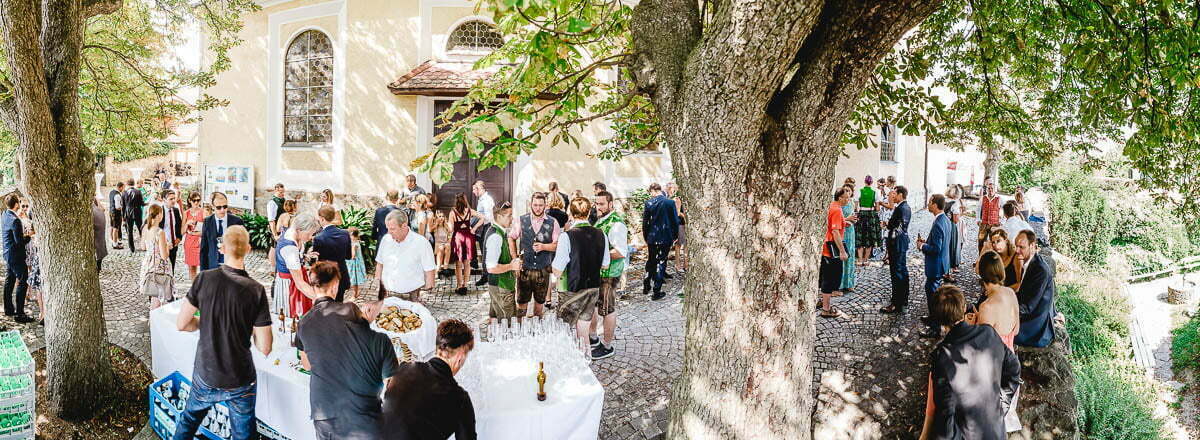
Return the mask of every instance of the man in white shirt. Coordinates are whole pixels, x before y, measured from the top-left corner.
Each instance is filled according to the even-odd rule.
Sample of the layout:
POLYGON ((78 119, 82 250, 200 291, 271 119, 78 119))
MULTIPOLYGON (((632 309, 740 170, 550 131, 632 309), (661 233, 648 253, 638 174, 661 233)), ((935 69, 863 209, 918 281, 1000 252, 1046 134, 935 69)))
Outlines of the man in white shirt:
MULTIPOLYGON (((491 229, 487 227, 492 223, 495 204, 494 199, 486 191, 483 180, 478 180, 473 184, 472 191, 477 199, 477 204, 474 216, 478 219, 472 230, 477 239, 477 243, 482 244, 479 248, 480 255, 486 255, 486 243, 483 236, 491 229)), ((485 270, 475 285, 479 287, 488 283, 489 274, 485 270)))
POLYGON ((602 231, 590 225, 587 220, 592 204, 584 197, 572 199, 569 211, 574 223, 572 227, 560 235, 555 256, 551 266, 555 274, 559 276, 560 301, 557 308, 559 317, 565 322, 576 327, 577 335, 581 347, 587 347, 590 324, 599 294, 602 270, 610 265, 610 256, 608 240, 602 231))
POLYGON ((416 175, 409 174, 411 175, 406 176, 406 186, 404 190, 400 191, 400 199, 409 202, 418 195, 427 194, 426 190, 417 185, 416 175))
POLYGON ((267 218, 269 221, 269 229, 278 240, 277 230, 278 232, 277 220, 283 212, 283 203, 285 200, 285 186, 281 183, 276 183, 274 189, 273 198, 267 201, 267 218))
POLYGON ((411 232, 408 215, 401 211, 393 211, 387 215, 385 222, 388 232, 381 240, 376 257, 376 273, 380 279, 379 300, 390 295, 420 303, 420 291, 434 288, 436 264, 431 245, 425 237, 411 232))
POLYGON ((1032 226, 1022 218, 1019 212, 1016 208, 1016 203, 1010 200, 1004 204, 1002 210, 1005 217, 1002 227, 1009 239, 1015 242, 1017 235, 1023 230, 1028 230, 1033 231, 1032 226))
POLYGON ((508 242, 507 229, 511 226, 512 220, 511 206, 506 201, 494 210, 494 221, 486 235, 485 271, 490 275, 489 280, 488 292, 490 300, 489 317, 493 322, 514 317, 523 318, 524 314, 518 312, 515 290, 516 286, 516 273, 522 268, 522 260, 514 256, 508 242))
POLYGON ((616 292, 626 265, 629 232, 622 214, 614 211, 612 194, 606 191, 601 191, 595 196, 594 211, 598 217, 595 227, 605 233, 608 249, 609 264, 601 272, 601 283, 595 315, 590 324, 589 339, 592 348, 591 355, 594 360, 610 357, 615 353, 612 344, 615 337, 615 329, 617 322, 616 307, 617 301, 616 292), (603 341, 596 336, 597 322, 603 319, 603 341))

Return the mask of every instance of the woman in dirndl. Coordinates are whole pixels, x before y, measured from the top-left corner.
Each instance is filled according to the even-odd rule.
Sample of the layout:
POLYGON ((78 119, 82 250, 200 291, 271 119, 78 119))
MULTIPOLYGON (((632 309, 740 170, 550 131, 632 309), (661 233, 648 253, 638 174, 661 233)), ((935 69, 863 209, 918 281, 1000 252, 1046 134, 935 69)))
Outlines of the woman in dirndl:
MULTIPOLYGON (((847 204, 842 206, 843 215, 847 222, 844 232, 844 246, 848 255, 843 264, 843 274, 840 291, 843 293, 850 293, 856 285, 856 229, 857 217, 855 211, 853 198, 847 204)), ((855 183, 853 178, 847 178, 845 186, 851 195, 855 190, 855 183)))
POLYGON ((318 230, 318 223, 313 215, 305 213, 295 215, 290 227, 284 230, 276 244, 275 253, 275 264, 276 276, 272 296, 272 310, 279 312, 287 310, 289 317, 298 318, 312 308, 312 297, 316 292, 308 282, 304 261, 306 256, 302 254, 302 249, 318 230))
POLYGON ((858 221, 855 226, 858 266, 867 265, 872 257, 873 250, 881 246, 881 227, 877 210, 878 204, 878 195, 872 186, 873 180, 871 176, 867 175, 864 180, 864 185, 860 191, 858 205, 858 221))

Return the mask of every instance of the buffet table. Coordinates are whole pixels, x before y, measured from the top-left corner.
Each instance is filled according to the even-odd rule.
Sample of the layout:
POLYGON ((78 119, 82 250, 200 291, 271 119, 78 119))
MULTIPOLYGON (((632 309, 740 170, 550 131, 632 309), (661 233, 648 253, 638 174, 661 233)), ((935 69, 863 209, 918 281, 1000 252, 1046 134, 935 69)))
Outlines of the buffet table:
MULTIPOLYGON (((569 337, 543 332, 541 336, 515 335, 502 341, 477 343, 462 371, 455 377, 471 396, 477 419, 477 430, 480 439, 577 440, 597 439, 603 402, 604 390, 581 354, 571 346, 569 337), (547 401, 536 401, 538 361, 545 362, 547 401)), ((270 356, 263 356, 255 347, 251 347, 257 373, 258 387, 256 417, 291 440, 313 440, 315 433, 310 419, 309 376, 297 370, 297 352, 290 344, 290 334, 281 333, 277 316, 272 316, 273 346, 270 356)), ((178 371, 185 377, 191 378, 199 332, 178 332, 175 324, 181 303, 176 301, 150 312, 152 371, 157 379, 178 371)), ((386 305, 401 304, 419 314, 425 324, 419 330, 401 336, 416 358, 424 360, 432 356, 437 322, 424 306, 390 297, 386 305)))

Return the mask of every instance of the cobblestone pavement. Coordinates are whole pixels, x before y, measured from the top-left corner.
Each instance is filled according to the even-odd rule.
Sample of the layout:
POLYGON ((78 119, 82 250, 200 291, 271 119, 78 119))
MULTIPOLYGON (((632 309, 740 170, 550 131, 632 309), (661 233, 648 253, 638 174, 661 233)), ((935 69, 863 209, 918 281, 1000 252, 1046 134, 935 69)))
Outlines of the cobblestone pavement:
MULTIPOLYGON (((666 409, 671 382, 681 370, 683 339, 680 291, 683 277, 668 281, 664 288, 668 295, 661 301, 652 301, 640 294, 644 260, 638 261, 636 257, 628 276, 626 292, 635 292, 631 298, 620 301, 617 306, 619 323, 615 342, 616 356, 592 363, 593 370, 606 390, 600 438, 616 440, 652 438, 666 429, 666 409)), ((151 360, 148 321, 149 302, 137 289, 138 271, 143 252, 133 254, 126 250, 111 250, 104 263, 100 279, 103 290, 105 319, 109 341, 130 350, 149 366, 151 360)), ((438 320, 453 318, 476 324, 486 319, 488 309, 485 290, 473 287, 468 295, 454 295, 453 279, 439 279, 435 292, 424 296, 425 303, 438 320)), ((34 324, 18 325, 11 318, 0 316, 0 325, 21 330, 31 349, 39 349, 45 346, 43 327, 34 324)), ((247 271, 269 289, 273 266, 267 263, 265 252, 253 252, 247 258, 247 271)), ((175 274, 177 295, 183 296, 190 286, 189 275, 180 255, 175 274)), ((376 281, 372 277, 362 288, 364 298, 377 289, 376 281)), ((37 317, 38 305, 30 298, 27 308, 31 316, 37 317)), ((138 438, 156 438, 144 431, 138 438)))

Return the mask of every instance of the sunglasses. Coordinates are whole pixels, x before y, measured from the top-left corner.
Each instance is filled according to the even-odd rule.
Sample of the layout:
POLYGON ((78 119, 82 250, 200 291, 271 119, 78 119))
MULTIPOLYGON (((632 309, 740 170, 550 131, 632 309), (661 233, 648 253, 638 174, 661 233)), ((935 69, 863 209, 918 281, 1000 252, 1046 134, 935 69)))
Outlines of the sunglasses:
POLYGON ((215 205, 214 208, 219 210, 228 208, 228 205, 215 205))

